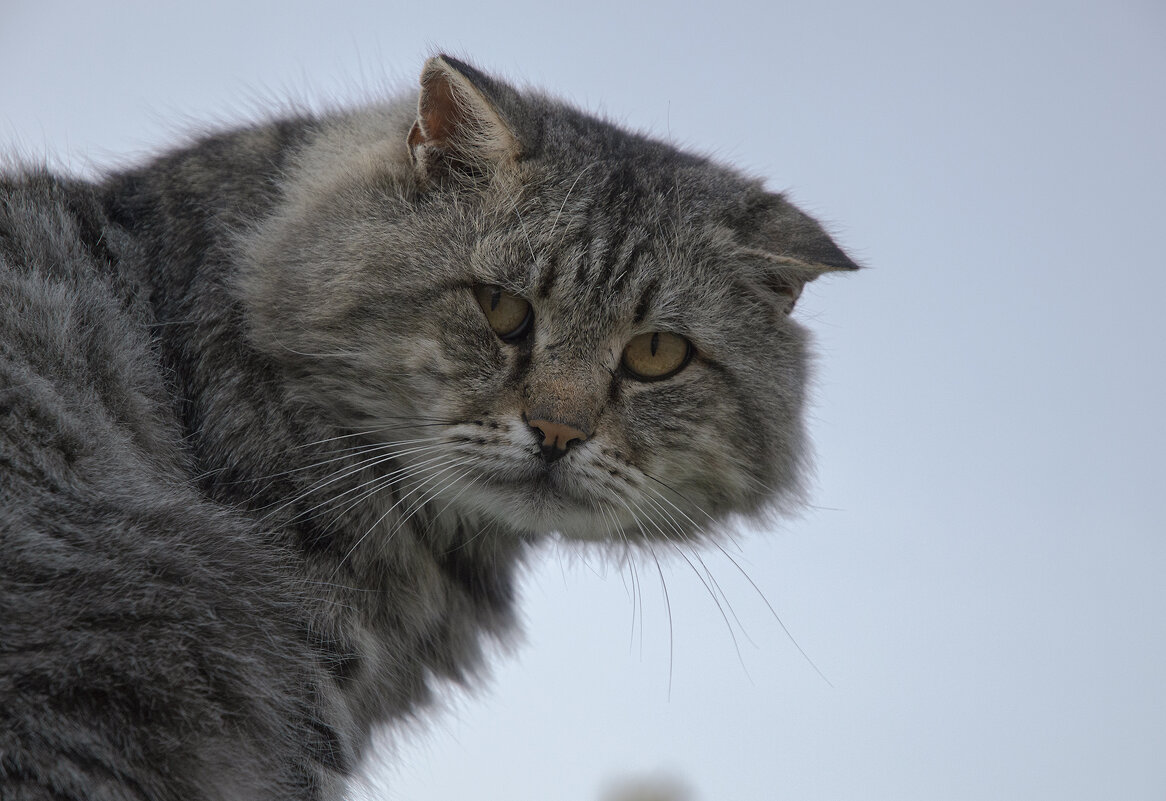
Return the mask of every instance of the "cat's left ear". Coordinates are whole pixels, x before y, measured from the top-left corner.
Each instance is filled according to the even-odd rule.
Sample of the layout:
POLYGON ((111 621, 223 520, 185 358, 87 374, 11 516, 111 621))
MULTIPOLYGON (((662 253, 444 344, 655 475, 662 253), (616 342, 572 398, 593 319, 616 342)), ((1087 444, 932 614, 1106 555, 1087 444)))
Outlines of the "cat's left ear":
POLYGON ((514 161, 521 151, 518 139, 491 96, 502 90, 499 85, 469 65, 443 55, 428 59, 421 74, 417 118, 408 134, 408 144, 414 163, 422 177, 430 178, 442 173, 466 175, 483 175, 514 161))
POLYGON ((784 313, 790 313, 807 283, 828 272, 853 271, 861 268, 833 240, 818 222, 778 195, 767 193, 764 200, 752 207, 753 241, 743 251, 764 261, 762 282, 767 289, 777 295, 779 306, 784 313))

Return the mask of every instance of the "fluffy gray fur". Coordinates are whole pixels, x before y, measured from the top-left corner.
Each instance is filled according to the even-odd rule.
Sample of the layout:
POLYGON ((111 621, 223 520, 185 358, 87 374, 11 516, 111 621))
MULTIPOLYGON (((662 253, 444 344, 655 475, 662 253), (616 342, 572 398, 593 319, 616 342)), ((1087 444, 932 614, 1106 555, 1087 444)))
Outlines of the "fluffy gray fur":
POLYGON ((552 534, 622 547, 709 537, 733 515, 758 515, 797 498, 804 457, 805 333, 788 314, 804 283, 822 272, 855 267, 811 218, 734 170, 624 130, 536 93, 519 91, 452 58, 428 61, 418 94, 353 113, 296 117, 219 134, 92 184, 30 168, 0 177, 0 799, 330 799, 339 797, 375 726, 416 715, 441 681, 465 682, 478 669, 484 644, 512 630, 515 575, 529 551, 552 534), (620 362, 632 336, 668 331, 692 342, 691 363, 664 381, 641 381, 620 362), (495 335, 473 293, 476 286, 497 287, 530 303, 530 332, 514 343, 495 335), (586 435, 550 462, 532 420, 554 420, 586 435))

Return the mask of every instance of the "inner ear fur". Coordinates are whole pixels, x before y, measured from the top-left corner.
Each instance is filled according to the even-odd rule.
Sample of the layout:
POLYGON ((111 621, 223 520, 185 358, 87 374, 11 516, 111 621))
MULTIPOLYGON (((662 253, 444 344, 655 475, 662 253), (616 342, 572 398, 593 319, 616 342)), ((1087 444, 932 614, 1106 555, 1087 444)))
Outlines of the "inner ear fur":
POLYGON ((480 174, 513 162, 520 154, 519 140, 490 96, 490 80, 468 65, 444 55, 428 59, 421 73, 417 118, 408 135, 408 145, 415 165, 422 176, 429 177, 445 172, 480 174))
POLYGON ((791 313, 806 284, 824 273, 856 268, 845 268, 807 262, 762 251, 748 249, 749 255, 763 259, 767 263, 761 278, 762 285, 776 296, 780 310, 785 314, 791 313))

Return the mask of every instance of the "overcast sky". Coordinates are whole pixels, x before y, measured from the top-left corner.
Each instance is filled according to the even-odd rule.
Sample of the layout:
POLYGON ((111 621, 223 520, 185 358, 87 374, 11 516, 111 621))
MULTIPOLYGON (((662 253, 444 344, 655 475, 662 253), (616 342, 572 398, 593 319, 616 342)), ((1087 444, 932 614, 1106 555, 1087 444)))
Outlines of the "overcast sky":
POLYGON ((346 101, 413 84, 424 57, 441 48, 520 82, 541 86, 632 126, 745 166, 822 218, 868 271, 815 283, 796 312, 815 333, 820 355, 812 421, 818 467, 813 508, 775 531, 744 532, 730 552, 750 579, 715 549, 704 556, 720 591, 681 560, 664 561, 671 625, 655 565, 638 565, 636 580, 589 554, 547 553, 524 587, 528 636, 479 693, 453 695, 448 709, 371 770, 389 798, 596 801, 610 781, 649 774, 676 776, 704 801, 794 799, 1163 799, 1166 795, 1166 257, 1166 7, 1158 0, 1092 2, 668 3, 400 3, 76 2, 0 0, 0 147, 85 172, 141 158, 193 127, 245 118, 273 100, 346 101), (797 639, 791 642, 751 581, 797 639))

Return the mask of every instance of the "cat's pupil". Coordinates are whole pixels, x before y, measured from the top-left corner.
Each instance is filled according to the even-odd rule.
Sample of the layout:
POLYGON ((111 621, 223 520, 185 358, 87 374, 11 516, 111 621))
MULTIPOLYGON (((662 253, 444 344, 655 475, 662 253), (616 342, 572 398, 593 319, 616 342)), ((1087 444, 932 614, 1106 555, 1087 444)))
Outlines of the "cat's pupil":
POLYGON ((659 333, 655 331, 652 335, 650 342, 650 354, 654 357, 657 353, 658 348, 659 344, 659 333))
POLYGON ((490 310, 492 311, 496 310, 501 298, 501 290, 495 290, 492 294, 490 302, 490 310))

